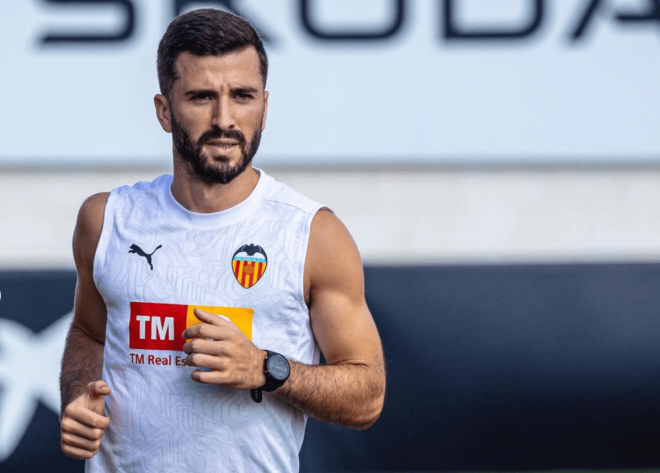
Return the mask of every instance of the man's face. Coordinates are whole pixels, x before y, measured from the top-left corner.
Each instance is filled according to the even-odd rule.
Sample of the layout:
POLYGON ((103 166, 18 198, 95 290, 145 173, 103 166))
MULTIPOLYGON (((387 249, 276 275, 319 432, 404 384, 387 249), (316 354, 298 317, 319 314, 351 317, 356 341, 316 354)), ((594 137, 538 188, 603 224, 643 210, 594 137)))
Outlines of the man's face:
POLYGON ((267 106, 267 92, 264 91, 257 52, 251 47, 243 51, 222 56, 198 56, 185 52, 179 55, 176 65, 179 77, 174 83, 170 105, 171 129, 176 152, 182 159, 190 164, 194 175, 205 182, 226 184, 242 173, 249 165, 259 146, 261 133, 264 128, 267 106))

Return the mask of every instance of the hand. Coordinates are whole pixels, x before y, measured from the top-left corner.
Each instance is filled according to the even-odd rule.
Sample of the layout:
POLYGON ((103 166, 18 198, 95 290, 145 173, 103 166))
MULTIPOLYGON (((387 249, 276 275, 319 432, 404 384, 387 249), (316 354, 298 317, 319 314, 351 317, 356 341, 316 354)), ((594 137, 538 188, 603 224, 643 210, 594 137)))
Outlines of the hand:
POLYGON ((112 391, 104 381, 98 381, 87 384, 86 392, 67 405, 62 414, 60 423, 61 427, 61 448, 63 453, 77 459, 89 459, 97 453, 104 434, 110 423, 110 419, 104 416, 105 398, 112 391))
POLYGON ((183 334, 183 338, 192 339, 184 345, 183 350, 188 355, 185 365, 211 369, 211 371, 194 370, 191 375, 194 381, 205 384, 213 384, 226 386, 238 389, 252 389, 261 387, 265 384, 264 363, 266 353, 255 346, 240 330, 235 324, 217 315, 205 312, 199 309, 195 309, 194 314, 203 323, 186 329, 183 334))

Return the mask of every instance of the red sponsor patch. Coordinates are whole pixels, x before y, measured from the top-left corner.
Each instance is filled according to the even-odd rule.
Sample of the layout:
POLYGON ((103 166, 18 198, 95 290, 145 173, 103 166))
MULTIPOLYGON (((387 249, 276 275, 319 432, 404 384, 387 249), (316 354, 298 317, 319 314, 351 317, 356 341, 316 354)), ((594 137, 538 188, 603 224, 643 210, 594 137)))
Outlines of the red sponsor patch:
POLYGON ((188 305, 135 302, 130 302, 131 312, 129 326, 129 347, 135 349, 168 350, 181 351, 186 341, 181 336, 186 327, 188 305))

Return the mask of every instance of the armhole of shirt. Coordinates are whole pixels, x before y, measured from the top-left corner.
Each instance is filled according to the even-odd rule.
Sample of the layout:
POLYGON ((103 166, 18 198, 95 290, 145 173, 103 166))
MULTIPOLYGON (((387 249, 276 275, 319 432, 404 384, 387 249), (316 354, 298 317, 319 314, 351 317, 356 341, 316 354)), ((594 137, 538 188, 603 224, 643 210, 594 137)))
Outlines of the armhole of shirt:
POLYGON ((109 235, 111 232, 110 226, 112 225, 111 220, 112 220, 111 211, 112 204, 115 197, 115 191, 111 191, 105 204, 102 228, 98 244, 95 252, 93 264, 93 281, 98 290, 99 286, 98 282, 102 271, 102 264, 106 258, 106 254, 108 243, 109 235))
POLYGON ((304 223, 303 237, 301 239, 301 245, 299 253, 302 255, 299 263, 300 267, 298 272, 299 276, 298 287, 298 297, 300 305, 305 312, 309 315, 309 308, 305 301, 305 296, 304 277, 306 260, 309 249, 309 243, 311 232, 311 225, 314 218, 320 210, 326 210, 334 213, 331 209, 323 205, 318 205, 310 211, 304 223))

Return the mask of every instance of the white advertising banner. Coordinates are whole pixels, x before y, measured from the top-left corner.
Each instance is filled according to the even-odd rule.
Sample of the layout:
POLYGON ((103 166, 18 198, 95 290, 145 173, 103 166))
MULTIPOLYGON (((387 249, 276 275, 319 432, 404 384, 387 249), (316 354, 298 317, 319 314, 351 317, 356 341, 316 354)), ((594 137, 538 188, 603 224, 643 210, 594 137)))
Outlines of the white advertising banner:
POLYGON ((175 13, 202 6, 230 8, 248 18, 265 36, 271 64, 267 88, 270 92, 269 118, 257 161, 260 165, 360 165, 463 162, 510 163, 660 161, 660 0, 228 0, 209 2, 178 0, 0 0, 0 165, 108 166, 163 165, 171 160, 171 139, 157 125, 152 98, 158 91, 155 62, 158 42, 175 13))

